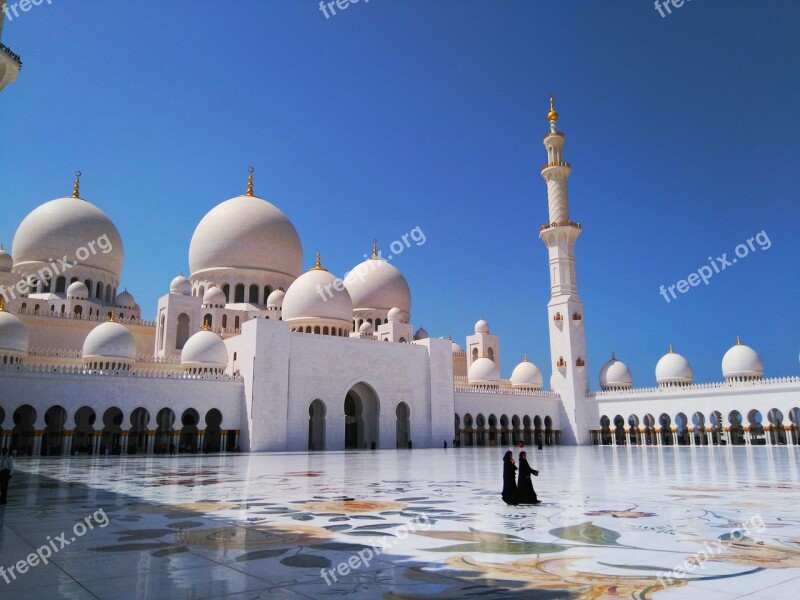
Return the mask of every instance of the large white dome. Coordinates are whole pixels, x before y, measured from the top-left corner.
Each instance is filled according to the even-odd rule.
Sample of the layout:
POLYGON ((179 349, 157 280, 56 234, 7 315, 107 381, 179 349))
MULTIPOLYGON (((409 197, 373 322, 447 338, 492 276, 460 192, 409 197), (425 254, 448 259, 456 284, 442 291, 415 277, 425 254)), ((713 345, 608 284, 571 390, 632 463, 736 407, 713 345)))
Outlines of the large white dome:
POLYGON ((4 355, 21 356, 27 353, 29 344, 28 336, 25 325, 14 315, 7 312, 3 309, 0 309, 0 356, 4 355))
POLYGON ((517 388, 530 388, 541 389, 543 384, 543 378, 540 369, 533 363, 529 362, 526 355, 523 361, 516 366, 512 373, 511 377, 512 387, 517 388))
POLYGON ((657 363, 655 371, 657 383, 660 385, 690 385, 693 380, 693 371, 688 361, 681 355, 674 352, 670 345, 670 351, 661 358, 657 363))
POLYGON ((181 364, 184 368, 219 369, 223 369, 227 367, 228 358, 226 346, 220 337, 214 332, 207 330, 201 330, 193 335, 187 340, 181 353, 181 364))
POLYGON ((305 273, 293 282, 284 296, 282 307, 282 320, 289 322, 303 320, 329 320, 345 322, 352 326, 353 314, 353 305, 349 292, 334 275, 318 266, 305 273), (340 290, 336 289, 337 284, 340 290))
POLYGON ((481 357, 471 364, 468 371, 468 380, 470 384, 483 385, 497 385, 500 380, 500 372, 498 366, 490 359, 486 357, 481 357))
POLYGON ((745 345, 737 338, 737 344, 730 348, 723 357, 722 362, 723 377, 727 379, 736 378, 755 379, 763 377, 764 370, 762 361, 756 351, 745 345))
POLYGON ((611 359, 601 367, 599 378, 600 382, 601 389, 624 389, 631 388, 633 383, 631 373, 626 364, 618 360, 612 355, 611 359))
POLYGON ((373 257, 361 263, 348 273, 344 280, 345 285, 351 297, 354 309, 389 310, 396 307, 403 311, 406 315, 410 315, 411 301, 410 290, 407 281, 397 268, 385 260, 373 257))
POLYGON ((193 279, 204 272, 220 269, 242 269, 266 271, 296 277, 302 272, 303 255, 301 243, 295 227, 281 211, 271 203, 255 196, 242 195, 223 202, 207 213, 197 226, 192 237, 189 252, 189 262, 193 279))
POLYGON ((136 354, 136 345, 134 337, 125 326, 117 322, 109 321, 94 328, 85 339, 82 353, 84 361, 89 362, 106 360, 123 361, 134 361, 136 354))
POLYGON ((66 255, 70 261, 76 261, 81 265, 107 272, 118 279, 123 267, 124 252, 120 234, 110 218, 101 210, 92 204, 80 198, 68 197, 50 201, 38 207, 28 214, 17 229, 13 242, 13 252, 16 269, 39 268, 40 263, 48 263, 52 259, 59 259, 66 255), (85 259, 77 254, 81 248, 89 254, 85 259), (94 254, 89 244, 94 243, 94 254))

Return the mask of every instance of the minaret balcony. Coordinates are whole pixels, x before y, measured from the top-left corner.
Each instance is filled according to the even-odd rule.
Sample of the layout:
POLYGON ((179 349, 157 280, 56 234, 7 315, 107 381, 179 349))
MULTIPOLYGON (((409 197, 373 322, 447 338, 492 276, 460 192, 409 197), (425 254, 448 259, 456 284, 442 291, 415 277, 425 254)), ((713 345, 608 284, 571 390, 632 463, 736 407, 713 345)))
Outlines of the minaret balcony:
MULTIPOLYGON (((8 85, 16 80, 22 65, 20 57, 4 44, 0 43, 0 91, 8 85)), ((0 14, 0 19, 3 17, 0 14)))
POLYGON ((581 224, 576 222, 568 221, 562 221, 560 222, 555 222, 543 225, 540 228, 540 232, 558 227, 574 227, 581 230, 581 224))
POLYGON ((562 161, 555 161, 557 162, 552 162, 544 164, 541 169, 542 171, 548 168, 553 167, 562 167, 571 168, 570 163, 562 161))
POLYGON ((556 363, 556 367, 562 371, 566 369, 567 365, 566 361, 564 359, 562 355, 556 363))

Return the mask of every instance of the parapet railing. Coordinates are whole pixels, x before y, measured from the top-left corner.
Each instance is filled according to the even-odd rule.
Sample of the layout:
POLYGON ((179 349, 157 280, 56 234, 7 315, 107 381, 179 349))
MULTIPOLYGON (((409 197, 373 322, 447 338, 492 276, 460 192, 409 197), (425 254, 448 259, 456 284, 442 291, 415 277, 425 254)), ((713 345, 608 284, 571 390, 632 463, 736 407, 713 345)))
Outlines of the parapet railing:
POLYGON ((686 385, 674 385, 654 387, 619 389, 598 391, 588 395, 598 398, 610 396, 623 395, 651 394, 656 393, 688 393, 705 390, 739 388, 748 387, 760 387, 778 384, 789 383, 795 383, 800 384, 800 376, 794 376, 790 377, 784 377, 761 379, 739 380, 733 380, 722 382, 707 383, 686 385))
MULTIPOLYGON (((20 56, 12 51, 10 48, 1 43, 0 44, 0 51, 6 55, 10 58, 17 64, 20 69, 22 68, 22 62, 20 56)), ((5 3, 3 3, 3 8, 5 8, 5 3)))

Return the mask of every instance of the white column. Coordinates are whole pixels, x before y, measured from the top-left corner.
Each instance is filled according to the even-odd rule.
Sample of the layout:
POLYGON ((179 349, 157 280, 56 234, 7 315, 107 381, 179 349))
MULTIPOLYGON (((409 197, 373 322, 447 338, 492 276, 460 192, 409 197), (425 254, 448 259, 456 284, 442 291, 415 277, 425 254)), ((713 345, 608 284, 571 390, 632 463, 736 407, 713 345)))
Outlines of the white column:
POLYGON ((74 432, 71 430, 65 430, 62 440, 62 447, 61 452, 62 456, 68 456, 71 454, 72 438, 74 432))
POLYGON ((34 433, 33 456, 37 457, 41 455, 41 448, 43 431, 38 430, 34 433))
POLYGON ((146 452, 148 455, 152 455, 154 451, 154 444, 156 431, 146 431, 146 452))

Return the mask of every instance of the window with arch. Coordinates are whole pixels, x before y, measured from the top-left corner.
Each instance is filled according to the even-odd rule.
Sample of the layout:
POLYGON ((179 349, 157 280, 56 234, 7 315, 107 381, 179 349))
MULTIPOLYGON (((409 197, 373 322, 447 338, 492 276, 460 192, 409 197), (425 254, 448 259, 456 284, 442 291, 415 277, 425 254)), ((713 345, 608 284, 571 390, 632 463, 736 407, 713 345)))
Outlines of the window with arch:
POLYGON ((181 350, 184 346, 189 337, 189 333, 190 321, 189 316, 185 313, 181 313, 178 317, 176 327, 176 349, 181 350))
POLYGON ((226 303, 230 303, 230 285, 228 284, 224 284, 221 288, 224 294, 226 299, 226 303))
POLYGON ((236 284, 235 290, 234 303, 245 303, 245 288, 244 284, 236 284))
POLYGON ((487 356, 490 360, 494 361, 495 360, 494 349, 491 347, 489 347, 487 351, 487 356))
POLYGON ((225 313, 222 317, 222 327, 225 328, 227 327, 227 316, 225 313))
POLYGON ((259 289, 257 285, 253 284, 249 288, 249 297, 248 301, 255 304, 259 303, 259 289))
POLYGON ((234 325, 235 329, 239 329, 240 327, 240 317, 238 316, 236 316, 234 321, 234 325))
POLYGON ((66 278, 63 276, 59 276, 56 280, 56 286, 55 293, 64 293, 66 289, 66 278))

